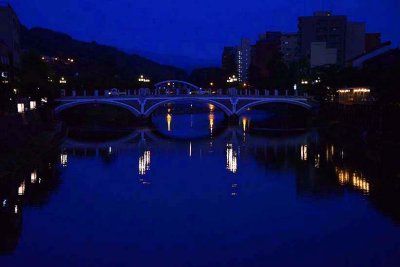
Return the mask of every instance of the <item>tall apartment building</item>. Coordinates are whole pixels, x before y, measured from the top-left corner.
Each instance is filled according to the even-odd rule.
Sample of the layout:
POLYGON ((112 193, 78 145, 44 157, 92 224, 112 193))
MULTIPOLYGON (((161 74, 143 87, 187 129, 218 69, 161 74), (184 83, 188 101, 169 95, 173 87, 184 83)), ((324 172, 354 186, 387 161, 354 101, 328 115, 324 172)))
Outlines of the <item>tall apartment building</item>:
MULTIPOLYGON (((299 35, 300 55, 303 57, 311 56, 312 53, 311 48, 313 47, 318 50, 313 53, 314 55, 321 55, 323 43, 325 43, 326 50, 329 55, 324 58, 329 58, 330 63, 333 50, 331 49, 336 49, 336 64, 343 66, 345 62, 361 54, 365 51, 366 38, 365 31, 365 23, 355 22, 349 22, 346 16, 338 15, 333 15, 329 12, 325 11, 318 11, 320 12, 315 12, 313 16, 305 16, 299 17, 298 22, 299 35)), ((314 62, 324 62, 324 60, 314 58, 314 62)))
POLYGON ((12 7, 8 4, 0 4, 0 42, 4 48, 1 49, 2 53, 2 57, 4 61, 4 57, 8 57, 9 65, 13 67, 18 67, 20 63, 20 54, 21 50, 20 45, 20 23, 18 18, 12 7), (3 52, 7 50, 7 53, 3 52))
POLYGON ((268 77, 270 72, 268 65, 271 60, 275 58, 280 56, 281 46, 281 38, 282 34, 279 32, 267 32, 260 35, 256 43, 252 46, 251 53, 251 64, 254 68, 253 70, 257 72, 258 78, 268 77))
POLYGON ((283 60, 287 63, 294 62, 298 60, 299 58, 299 37, 298 33, 282 33, 281 38, 280 43, 281 41, 280 49, 283 60))
POLYGON ((365 23, 363 22, 348 22, 347 24, 346 35, 346 52, 345 50, 346 57, 346 61, 350 60, 364 53, 365 49, 365 39, 366 35, 365 30, 365 23))
POLYGON ((310 56, 311 52, 311 43, 316 42, 320 43, 322 42, 326 43, 326 48, 333 48, 337 50, 337 57, 336 64, 342 65, 345 63, 346 53, 345 54, 346 46, 346 40, 347 16, 334 16, 329 12, 320 12, 315 12, 313 16, 305 16, 299 17, 298 22, 300 53, 302 57, 310 56))
POLYGON ((251 47, 250 40, 246 38, 242 38, 240 45, 237 48, 236 61, 237 67, 238 81, 241 82, 247 82, 248 80, 248 73, 251 61, 251 47))

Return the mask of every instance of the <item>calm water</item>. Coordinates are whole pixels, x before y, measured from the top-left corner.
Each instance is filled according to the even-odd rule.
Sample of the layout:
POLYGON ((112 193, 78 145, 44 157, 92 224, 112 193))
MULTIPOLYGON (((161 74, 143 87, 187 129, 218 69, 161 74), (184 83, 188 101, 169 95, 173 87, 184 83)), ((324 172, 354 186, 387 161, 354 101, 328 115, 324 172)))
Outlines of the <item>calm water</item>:
POLYGON ((223 113, 213 111, 189 115, 159 115, 152 119, 157 130, 140 129, 121 139, 98 143, 65 139, 59 155, 28 173, 17 183, 1 190, 0 266, 105 266, 400 266, 400 219, 399 213, 400 197, 392 191, 399 183, 390 176, 378 171, 364 159, 365 155, 355 148, 333 142, 313 131, 281 135, 256 134, 250 131, 252 124, 264 116, 257 113, 250 113, 241 118, 238 127, 225 127, 223 113))

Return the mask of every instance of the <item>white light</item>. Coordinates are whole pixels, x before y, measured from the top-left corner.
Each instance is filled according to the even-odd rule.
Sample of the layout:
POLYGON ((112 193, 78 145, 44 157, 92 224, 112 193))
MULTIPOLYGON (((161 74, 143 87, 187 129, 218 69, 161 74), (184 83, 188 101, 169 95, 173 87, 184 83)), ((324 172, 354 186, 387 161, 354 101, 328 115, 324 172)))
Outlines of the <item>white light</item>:
POLYGON ((20 196, 24 195, 25 191, 25 181, 23 181, 19 187, 18 190, 18 195, 20 196))
POLYGON ((18 103, 17 105, 18 113, 24 113, 24 104, 22 103, 18 103))
POLYGON ((151 170, 150 169, 151 157, 150 151, 148 150, 147 149, 139 159, 139 175, 145 175, 147 171, 151 170))
POLYGON ((60 162, 62 166, 62 167, 66 167, 68 162, 68 155, 66 153, 62 153, 60 157, 60 162))
POLYGON ((227 167, 226 165, 227 170, 231 171, 232 173, 236 173, 237 171, 237 154, 235 150, 234 152, 233 145, 234 144, 228 143, 227 146, 226 153, 227 167))
POLYGON ((37 174, 35 169, 31 174, 31 183, 33 184, 37 182, 37 174))
POLYGON ((30 108, 31 110, 36 109, 36 101, 30 101, 30 108))

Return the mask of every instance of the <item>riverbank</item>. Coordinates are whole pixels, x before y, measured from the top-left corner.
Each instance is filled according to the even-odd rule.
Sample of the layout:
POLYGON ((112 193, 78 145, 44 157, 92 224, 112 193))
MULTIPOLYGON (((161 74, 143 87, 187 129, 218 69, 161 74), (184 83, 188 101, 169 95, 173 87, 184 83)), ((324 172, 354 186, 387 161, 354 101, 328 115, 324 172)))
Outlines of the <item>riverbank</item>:
POLYGON ((28 169, 33 165, 37 164, 53 150, 57 148, 58 144, 61 139, 61 132, 56 129, 56 123, 53 119, 50 111, 45 108, 41 108, 32 112, 21 114, 8 115, 0 118, 0 144, 1 148, 0 155, 0 180, 7 176, 13 176, 20 171, 24 169, 28 169))

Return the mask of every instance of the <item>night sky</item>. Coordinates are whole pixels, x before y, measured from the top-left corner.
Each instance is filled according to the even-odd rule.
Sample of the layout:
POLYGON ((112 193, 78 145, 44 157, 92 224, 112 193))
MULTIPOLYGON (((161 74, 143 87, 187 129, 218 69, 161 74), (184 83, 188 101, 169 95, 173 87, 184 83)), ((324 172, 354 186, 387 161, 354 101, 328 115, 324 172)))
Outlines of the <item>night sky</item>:
POLYGON ((223 46, 236 45, 242 36, 248 37, 255 41, 258 34, 269 30, 292 31, 297 31, 297 16, 302 15, 311 15, 314 10, 329 9, 335 14, 347 15, 353 21, 365 21, 369 32, 383 32, 383 40, 392 40, 395 47, 399 46, 400 38, 400 0, 270 0, 253 0, 237 1, 215 0, 53 0, 10 0, 22 23, 29 27, 41 26, 66 33, 79 40, 90 41, 94 40, 99 43, 112 45, 129 52, 137 52, 148 57, 167 63, 174 63, 179 66, 191 66, 219 65, 223 46))

